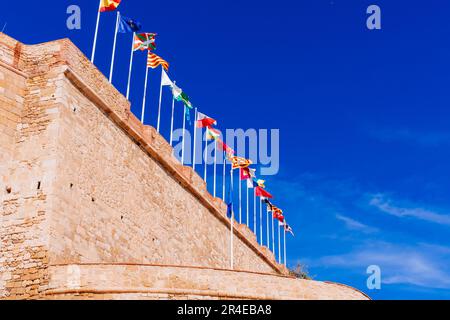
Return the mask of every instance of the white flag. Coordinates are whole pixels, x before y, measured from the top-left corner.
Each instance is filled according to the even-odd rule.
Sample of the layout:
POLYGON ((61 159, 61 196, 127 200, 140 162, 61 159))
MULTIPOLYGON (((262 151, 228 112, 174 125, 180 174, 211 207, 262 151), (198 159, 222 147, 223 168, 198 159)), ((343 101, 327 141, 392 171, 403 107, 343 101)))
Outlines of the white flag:
POLYGON ((174 86, 173 82, 172 82, 167 74, 164 69, 162 71, 161 86, 169 86, 173 87, 174 86))

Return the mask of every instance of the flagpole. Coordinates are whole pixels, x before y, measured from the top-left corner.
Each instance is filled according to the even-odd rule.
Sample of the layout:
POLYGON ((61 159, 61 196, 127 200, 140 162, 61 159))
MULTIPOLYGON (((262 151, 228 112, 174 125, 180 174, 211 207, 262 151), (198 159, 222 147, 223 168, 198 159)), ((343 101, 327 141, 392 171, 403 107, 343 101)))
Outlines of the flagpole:
POLYGON ((181 164, 184 165, 184 159, 185 151, 184 153, 185 145, 185 136, 186 118, 186 106, 184 106, 183 121, 183 125, 182 142, 182 155, 181 164))
POLYGON ((222 185, 223 183, 223 188, 222 192, 223 190, 222 197, 223 201, 225 201, 225 197, 226 183, 226 159, 225 155, 223 155, 224 159, 223 160, 223 178, 222 185))
MULTIPOLYGON (((231 229, 230 236, 230 244, 231 270, 235 269, 234 268, 234 250, 233 243, 234 223, 234 209, 232 205, 231 207, 231 226, 230 231, 231 229)), ((230 173, 231 179, 230 186, 231 194, 230 192, 231 198, 230 200, 232 204, 233 202, 233 169, 231 169, 230 173)))
POLYGON ((112 56, 111 60, 110 73, 109 78, 109 82, 112 83, 113 71, 114 67, 115 55, 117 39, 118 30, 120 17, 120 13, 121 12, 117 11, 117 14, 115 32, 114 39, 112 56))
POLYGON ((287 257, 286 250, 287 247, 286 242, 286 229, 285 231, 283 226, 284 236, 284 265, 287 266, 286 255, 287 257))
POLYGON ((250 224, 249 219, 250 221, 249 210, 249 193, 248 182, 247 180, 246 197, 246 217, 247 227, 251 228, 250 227, 250 224))
POLYGON ((157 129, 158 134, 160 131, 160 121, 161 111, 162 97, 162 93, 163 85, 162 87, 163 74, 164 70, 162 66, 161 67, 161 83, 160 88, 159 103, 158 112, 157 129))
POLYGON ((272 219, 272 247, 274 255, 275 255, 275 238, 274 223, 274 218, 272 217, 271 221, 272 219))
POLYGON ((130 89, 131 79, 132 69, 134 53, 134 46, 135 32, 133 32, 132 42, 130 58, 129 72, 128 77, 127 91, 126 96, 127 100, 129 100, 130 89))
POLYGON ((266 209, 266 218, 267 222, 266 220, 267 232, 267 246, 270 250, 270 232, 269 227, 270 229, 269 222, 269 210, 267 206, 266 209))
POLYGON ((194 135, 193 152, 193 157, 192 155, 193 162, 192 167, 194 172, 195 172, 196 162, 196 150, 197 134, 198 128, 197 130, 198 112, 197 108, 195 108, 195 114, 194 119, 195 117, 194 126, 194 135))
POLYGON ((208 141, 206 138, 205 142, 204 155, 204 180, 206 184, 207 182, 207 168, 208 156, 207 152, 208 148, 208 141))
POLYGON ((214 151, 215 155, 214 160, 214 172, 213 189, 213 193, 214 199, 216 196, 216 191, 217 173, 217 139, 215 139, 215 147, 214 151))
POLYGON ((100 0, 99 3, 97 18, 95 32, 93 46, 91 58, 91 62, 94 63, 95 54, 97 41, 99 25, 100 20, 100 16, 101 12, 100 12, 102 1, 103 0, 100 0))
MULTIPOLYGON (((172 147, 173 143, 173 134, 174 122, 175 100, 176 99, 172 99, 172 107, 171 124, 170 140, 170 144, 172 147)), ((176 84, 176 81, 174 81, 174 84, 176 84)))
MULTIPOLYGON (((262 203, 263 202, 259 201, 260 213, 260 244, 263 245, 263 218, 262 207, 262 203)), ((255 192, 256 194, 256 190, 255 188, 255 192)))
POLYGON ((281 260, 281 235, 280 226, 279 224, 277 229, 278 233, 278 258, 280 265, 282 261, 281 260))
POLYGON ((144 93, 142 109, 141 121, 143 125, 144 124, 145 112, 145 107, 146 101, 147 89, 148 75, 149 69, 147 65, 146 68, 146 74, 145 78, 144 93))
POLYGON ((254 191, 253 198, 254 201, 252 202, 254 203, 253 206, 254 224, 254 233, 257 237, 257 221, 256 204, 256 188, 253 188, 254 191))
MULTIPOLYGON (((240 176, 239 179, 239 223, 242 224, 242 182, 240 176)), ((241 168, 240 170, 242 170, 241 168)))

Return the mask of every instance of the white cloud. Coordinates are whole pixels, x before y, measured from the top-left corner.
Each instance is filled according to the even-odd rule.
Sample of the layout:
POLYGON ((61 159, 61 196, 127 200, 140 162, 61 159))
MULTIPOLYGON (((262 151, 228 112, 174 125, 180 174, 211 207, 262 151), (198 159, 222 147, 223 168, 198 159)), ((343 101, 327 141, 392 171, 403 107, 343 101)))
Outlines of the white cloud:
POLYGON ((377 265, 381 268, 382 276, 382 283, 387 284, 407 284, 430 288, 439 288, 443 289, 450 288, 450 272, 447 267, 450 262, 450 253, 444 254, 443 246, 438 249, 434 250, 432 245, 420 244, 415 247, 407 246, 401 246, 384 242, 375 242, 346 254, 323 257, 314 263, 317 265, 350 269, 356 270, 360 272, 365 272, 366 268, 371 265, 377 265))
POLYGON ((398 217, 411 217, 422 220, 430 222, 437 223, 450 226, 450 215, 446 215, 442 214, 423 208, 418 207, 414 208, 408 208, 397 206, 392 205, 389 199, 386 200, 384 195, 379 194, 375 196, 370 200, 369 204, 374 207, 385 213, 398 217))
POLYGON ((360 231, 364 233, 373 233, 378 231, 378 229, 371 227, 353 219, 342 215, 337 214, 336 217, 338 220, 343 221, 348 229, 353 230, 360 231))

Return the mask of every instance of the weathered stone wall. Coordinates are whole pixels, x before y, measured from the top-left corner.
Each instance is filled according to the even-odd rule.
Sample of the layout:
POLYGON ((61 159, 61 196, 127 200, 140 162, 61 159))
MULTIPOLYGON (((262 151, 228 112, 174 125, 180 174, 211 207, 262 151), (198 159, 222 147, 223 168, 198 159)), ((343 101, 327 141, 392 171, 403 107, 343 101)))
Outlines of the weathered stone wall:
MULTIPOLYGON (((82 271, 81 281, 86 280, 90 289, 99 291, 106 282, 116 284, 115 291, 123 287, 142 287, 146 283, 165 283, 173 288, 196 292, 193 296, 216 297, 233 295, 243 280, 242 273, 222 270, 229 267, 229 245, 230 225, 225 204, 208 193, 203 180, 190 168, 182 166, 172 155, 172 147, 151 127, 142 125, 130 111, 130 104, 69 40, 62 40, 28 47, 0 33, 0 174, 1 178, 0 273, 0 298, 46 298, 56 296, 70 297, 71 272, 82 271), (182 282, 172 281, 176 275, 169 266, 183 266, 185 279, 204 287, 208 281, 220 295, 208 295, 192 284, 183 287, 182 282), (166 265, 168 272, 157 272, 160 278, 151 277, 151 265, 166 265), (119 269, 121 265, 136 265, 135 269, 119 269), (171 282, 164 282, 168 274, 171 282), (88 266, 103 266, 96 269, 88 266)), ((273 285, 264 285, 268 279, 278 279, 288 271, 277 263, 269 250, 258 245, 256 238, 245 225, 236 225, 234 232, 235 269, 252 275, 252 285, 257 286, 247 295, 258 297, 279 288, 281 282, 273 281, 273 285)), ((307 297, 306 293, 296 294, 285 293, 292 298, 307 297)), ((118 292, 114 297, 126 297, 127 293, 118 292)), ((310 290, 308 286, 299 286, 299 290, 310 290)), ((352 298, 346 290, 342 295, 352 298)), ((333 290, 331 296, 339 297, 333 290)))

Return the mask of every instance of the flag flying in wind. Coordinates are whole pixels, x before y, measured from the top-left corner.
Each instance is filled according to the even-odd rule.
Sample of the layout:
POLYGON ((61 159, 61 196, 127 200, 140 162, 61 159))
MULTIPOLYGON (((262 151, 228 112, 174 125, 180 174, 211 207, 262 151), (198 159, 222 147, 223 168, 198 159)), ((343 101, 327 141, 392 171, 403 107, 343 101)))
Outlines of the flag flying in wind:
POLYGON ((105 12, 112 11, 116 10, 119 5, 121 1, 122 0, 101 0, 100 8, 100 12, 105 12))
POLYGON ((222 141, 223 140, 218 139, 217 142, 218 142, 218 146, 220 150, 226 153, 229 158, 233 157, 233 156, 235 153, 236 152, 222 141))
POLYGON ((173 84, 172 89, 173 96, 175 100, 183 102, 186 107, 190 109, 193 109, 193 106, 189 98, 182 90, 182 89, 173 84))
POLYGON ((198 112, 198 117, 197 122, 196 124, 197 128, 206 128, 214 126, 212 125, 217 125, 217 121, 213 119, 202 113, 198 112))
POLYGON ((290 233, 293 235, 291 236, 295 236, 293 232, 293 230, 285 221, 284 225, 284 229, 286 233, 290 233))
POLYGON ((229 161, 232 163, 232 168, 233 170, 237 169, 246 168, 254 163, 251 162, 253 161, 244 158, 238 157, 230 157, 229 161))
POLYGON ((165 60, 153 53, 149 52, 148 55, 147 67, 150 68, 154 69, 161 65, 166 70, 168 70, 169 66, 169 65, 165 60))
POLYGON ((214 129, 210 127, 207 127, 206 130, 206 137, 207 141, 216 140, 220 138, 220 133, 219 131, 214 129))
POLYGON ((273 196, 265 190, 258 186, 257 188, 256 186, 256 195, 257 197, 261 197, 271 199, 273 198, 273 196))
POLYGON ((136 34, 134 40, 134 45, 133 49, 134 51, 141 50, 141 51, 148 50, 152 50, 156 49, 156 44, 155 40, 156 34, 154 33, 139 33, 141 34, 136 34))
POLYGON ((136 32, 140 31, 142 27, 141 23, 137 21, 130 18, 124 16, 120 16, 120 20, 118 32, 123 33, 127 33, 136 32))
POLYGON ((166 72, 164 71, 166 70, 162 70, 162 74, 161 85, 164 86, 168 86, 173 87, 174 85, 174 84, 170 79, 166 72))

